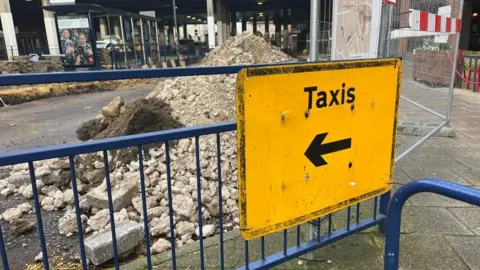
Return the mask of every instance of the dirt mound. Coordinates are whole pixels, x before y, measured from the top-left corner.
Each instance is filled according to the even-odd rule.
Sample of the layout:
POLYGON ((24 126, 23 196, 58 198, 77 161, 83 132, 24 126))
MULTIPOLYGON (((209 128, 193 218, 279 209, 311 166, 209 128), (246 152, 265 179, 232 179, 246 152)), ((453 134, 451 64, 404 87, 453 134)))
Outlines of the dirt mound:
POLYGON ((77 137, 83 141, 94 139, 99 139, 123 136, 157 131, 182 127, 182 124, 172 117, 172 110, 170 105, 160 100, 154 99, 150 100, 144 99, 138 99, 129 104, 123 106, 119 115, 113 118, 105 118, 103 117, 83 123, 77 130, 77 137))
POLYGON ((252 64, 271 63, 293 61, 294 59, 284 53, 277 47, 273 46, 265 40, 262 36, 258 36, 250 33, 245 32, 229 39, 222 45, 215 48, 201 61, 201 66, 217 66, 224 65, 247 64, 252 64))
MULTIPOLYGON (((169 103, 173 109, 173 116, 177 118, 183 124, 187 126, 191 126, 214 123, 229 120, 235 119, 235 96, 236 74, 226 75, 197 76, 168 79, 158 85, 156 89, 148 95, 147 99, 159 99, 169 103)), ((224 44, 213 49, 202 61, 200 65, 207 66, 272 63, 281 62, 289 62, 295 60, 283 52, 278 48, 271 45, 263 38, 248 33, 244 33, 227 40, 224 44)))

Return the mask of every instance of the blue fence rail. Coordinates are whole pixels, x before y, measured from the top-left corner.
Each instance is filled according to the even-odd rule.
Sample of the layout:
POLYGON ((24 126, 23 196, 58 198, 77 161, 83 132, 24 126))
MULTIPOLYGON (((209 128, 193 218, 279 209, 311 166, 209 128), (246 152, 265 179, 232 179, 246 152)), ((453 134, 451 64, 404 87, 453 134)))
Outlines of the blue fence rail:
MULTIPOLYGON (((38 231, 40 238, 44 269, 50 269, 49 260, 40 207, 39 197, 36 185, 34 161, 45 160, 55 158, 68 157, 69 162, 80 249, 82 268, 87 270, 87 263, 84 245, 84 237, 81 218, 78 189, 76 184, 75 167, 74 159, 76 155, 95 152, 102 152, 104 165, 107 190, 110 225, 115 266, 118 270, 120 265, 116 241, 116 235, 108 159, 108 151, 121 148, 137 147, 138 155, 143 218, 147 217, 147 211, 142 146, 155 143, 163 143, 165 148, 168 201, 168 216, 169 220, 172 262, 172 269, 178 268, 175 253, 175 233, 172 200, 172 185, 170 152, 171 142, 177 140, 187 138, 195 138, 195 153, 197 189, 197 208, 202 209, 200 158, 199 140, 201 136, 212 135, 216 136, 216 150, 218 181, 218 201, 222 202, 222 176, 220 144, 220 134, 236 130, 236 123, 229 122, 218 124, 177 129, 71 144, 25 150, 0 154, 0 166, 28 163, 36 213, 38 231)), ((289 246, 287 238, 293 232, 283 231, 283 251, 269 255, 265 249, 265 238, 261 237, 261 258, 255 261, 250 261, 249 241, 244 241, 245 257, 244 265, 237 265, 242 269, 261 269, 270 268, 334 242, 365 229, 377 225, 383 225, 386 219, 387 206, 390 196, 390 192, 373 199, 373 206, 367 206, 374 216, 360 219, 361 208, 360 203, 353 207, 348 207, 345 219, 346 227, 334 230, 333 225, 332 214, 312 222, 316 227, 316 237, 305 242, 301 243, 301 225, 296 228, 296 242, 289 246), (327 222, 328 230, 322 235, 320 228, 322 221, 327 222), (351 218, 352 213, 356 213, 355 219, 351 218)), ((111 80, 139 78, 145 78, 226 74, 235 73, 246 66, 230 66, 226 67, 211 67, 176 69, 126 70, 118 71, 67 72, 63 73, 6 75, 0 77, 0 85, 33 84, 61 82, 111 80)), ((220 254, 218 258, 220 268, 225 269, 225 254, 223 238, 223 230, 222 203, 219 204, 219 220, 220 254)), ((148 269, 152 269, 148 219, 144 218, 144 229, 147 263, 148 269)), ((200 255, 200 269, 205 269, 205 256, 203 247, 202 226, 202 211, 198 211, 200 255)), ((4 269, 9 269, 7 252, 0 227, 0 253, 4 269)))
POLYGON ((400 237, 401 217, 402 209, 406 201, 412 196, 416 194, 425 192, 438 194, 460 201, 474 205, 480 206, 480 190, 445 181, 437 179, 425 179, 408 183, 397 190, 392 197, 388 207, 388 214, 386 224, 386 236, 384 262, 384 270, 397 270, 399 262, 399 251, 400 237))

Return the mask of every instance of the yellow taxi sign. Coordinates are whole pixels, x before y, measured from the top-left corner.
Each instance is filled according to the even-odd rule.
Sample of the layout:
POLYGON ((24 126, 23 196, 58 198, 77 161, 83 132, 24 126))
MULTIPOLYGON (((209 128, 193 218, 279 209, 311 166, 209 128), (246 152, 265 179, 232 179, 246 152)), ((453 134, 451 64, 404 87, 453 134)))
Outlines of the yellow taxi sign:
POLYGON ((396 129, 401 77, 401 62, 398 58, 272 66, 242 69, 237 77, 237 145, 238 149, 240 226, 243 237, 248 240, 303 223, 386 192, 391 189, 391 178, 393 173, 396 129))

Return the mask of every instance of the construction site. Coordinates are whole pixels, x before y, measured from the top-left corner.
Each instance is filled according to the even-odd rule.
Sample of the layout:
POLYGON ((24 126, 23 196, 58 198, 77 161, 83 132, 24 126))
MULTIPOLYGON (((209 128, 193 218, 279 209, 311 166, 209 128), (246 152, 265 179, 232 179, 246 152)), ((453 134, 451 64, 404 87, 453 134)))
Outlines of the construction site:
MULTIPOLYGON (((36 0, 21 2, 1 0, 4 60, 0 62, 0 265, 7 269, 387 269, 385 238, 388 200, 399 190, 418 179, 442 179, 477 192, 480 187, 479 94, 480 75, 477 50, 480 6, 472 0, 346 1, 313 0, 309 1, 272 0, 258 1, 139 1, 135 5, 128 1, 36 0), (255 239, 246 239, 245 195, 242 136, 253 139, 252 130, 240 135, 244 114, 238 101, 251 76, 278 76, 254 71, 263 67, 277 69, 296 85, 295 65, 307 70, 318 64, 320 73, 328 65, 337 65, 340 75, 350 65, 368 66, 369 61, 386 61, 399 68, 397 81, 374 74, 357 79, 382 96, 398 83, 394 117, 392 142, 376 141, 378 146, 391 144, 391 170, 382 177, 389 190, 304 221, 288 220, 292 226, 273 229, 255 239), (69 54, 69 42, 85 52, 69 54), (23 28, 38 34, 22 39, 23 28), (19 18, 32 13, 29 25, 19 18), (19 9, 25 9, 25 15, 16 15, 19 9)), ((479 269, 480 210, 467 200, 449 199, 430 193, 422 193, 405 202, 400 232, 400 269, 479 269)), ((356 79, 353 71, 349 76, 335 76, 318 82, 318 92, 309 84, 297 91, 285 83, 285 89, 254 86, 261 92, 302 92, 301 104, 308 104, 306 112, 283 108, 277 120, 282 126, 298 113, 305 121, 321 109, 328 119, 371 134, 380 134, 385 125, 380 118, 373 118, 364 123, 349 123, 347 117, 334 115, 336 109, 360 113, 364 105, 374 110, 383 105, 362 100, 363 90, 347 81, 356 79)), ((265 123, 275 109, 264 99, 254 115, 257 123, 265 123)), ((271 181, 270 190, 260 190, 257 199, 269 194, 288 201, 288 196, 273 192, 276 183, 266 173, 264 178, 255 178, 256 182, 271 181)), ((349 187, 361 186, 361 179, 338 184, 339 194, 349 187)), ((312 179, 333 183, 335 179, 316 179, 306 173, 301 176, 307 186, 312 179)), ((267 152, 283 146, 267 143, 273 137, 266 127, 267 152)), ((325 187, 316 193, 324 197, 341 196, 325 187)), ((354 155, 344 167, 360 171, 354 155)), ((316 124, 319 134, 328 134, 323 120, 316 124)), ((252 206, 268 219, 269 212, 259 204, 252 206)), ((297 164, 287 159, 282 171, 297 164)), ((282 179, 281 190, 291 189, 287 181, 282 179)), ((307 207, 299 201, 295 201, 300 212, 307 207)), ((339 159, 330 158, 327 162, 334 166, 339 159)), ((275 217, 283 206, 274 205, 275 217)), ((307 164, 298 171, 307 171, 307 164)))

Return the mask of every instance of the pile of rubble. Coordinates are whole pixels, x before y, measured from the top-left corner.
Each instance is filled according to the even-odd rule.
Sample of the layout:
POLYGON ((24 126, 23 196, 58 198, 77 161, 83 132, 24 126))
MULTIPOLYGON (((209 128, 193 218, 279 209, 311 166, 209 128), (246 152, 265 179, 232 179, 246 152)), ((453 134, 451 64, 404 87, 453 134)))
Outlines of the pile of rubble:
MULTIPOLYGON (((200 177, 197 177, 196 158, 196 142, 194 138, 183 139, 170 143, 171 188, 176 243, 179 247, 199 240, 198 211, 202 211, 203 227, 203 238, 218 233, 218 219, 220 207, 225 218, 224 229, 231 230, 239 223, 237 179, 236 146, 236 136, 234 132, 220 135, 220 151, 221 175, 217 167, 217 139, 215 135, 199 137, 199 153, 200 177), (222 180, 222 197, 219 201, 219 175, 222 180), (201 198, 198 197, 197 188, 201 188, 201 198), (201 207, 197 208, 199 199, 201 207)), ((80 139, 85 140, 132 134, 182 126, 193 126, 235 119, 235 93, 236 75, 185 77, 165 80, 145 99, 125 105, 119 97, 103 109, 101 116, 84 124, 77 132, 80 139), (152 109, 147 116, 137 114, 146 107, 163 109, 156 111, 152 109)), ((104 166, 102 152, 76 156, 76 174, 85 233, 90 236, 85 241, 88 257, 92 263, 99 265, 113 257, 108 230, 110 225, 104 166)), ((144 217, 140 189, 140 164, 138 160, 116 160, 114 151, 110 151, 108 158, 116 226, 122 235, 122 246, 120 252, 127 251, 143 241, 142 221, 144 217)), ((154 145, 144 149, 144 168, 149 233, 153 238, 152 253, 160 253, 170 248, 170 232, 168 200, 167 169, 165 145, 154 145)), ((68 159, 56 159, 35 163, 37 180, 36 185, 40 195, 41 208, 46 211, 65 210, 65 214, 59 221, 58 228, 61 234, 70 236, 77 232, 76 217, 73 208, 73 197, 68 159)), ((248 34, 240 34, 214 50, 202 62, 202 66, 219 65, 269 63, 291 61, 290 57, 269 44, 262 38, 248 34)), ((0 172, 4 179, 0 181, 0 194, 7 196, 13 193, 23 195, 27 200, 33 197, 26 163, 5 168, 0 172)), ((3 212, 3 219, 10 222, 31 211, 25 204, 3 212)))

